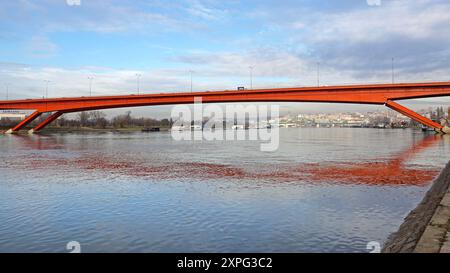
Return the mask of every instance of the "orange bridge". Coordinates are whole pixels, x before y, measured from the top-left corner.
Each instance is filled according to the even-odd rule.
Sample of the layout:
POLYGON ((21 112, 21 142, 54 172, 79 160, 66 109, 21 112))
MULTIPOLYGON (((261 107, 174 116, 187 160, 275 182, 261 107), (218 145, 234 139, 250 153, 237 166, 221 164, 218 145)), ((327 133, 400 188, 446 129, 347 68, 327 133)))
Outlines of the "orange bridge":
POLYGON ((51 112, 53 114, 29 132, 38 132, 47 125, 65 113, 103 109, 144 106, 157 105, 192 104, 195 97, 202 97, 202 103, 262 102, 317 102, 363 104, 384 105, 440 132, 450 133, 449 129, 393 101, 444 96, 450 96, 450 82, 438 82, 433 83, 386 84, 366 85, 334 86, 262 89, 235 91, 215 91, 184 93, 170 93, 137 95, 103 96, 60 98, 35 99, 0 101, 0 110, 12 109, 17 110, 36 110, 29 116, 6 133, 17 132, 42 114, 51 112))

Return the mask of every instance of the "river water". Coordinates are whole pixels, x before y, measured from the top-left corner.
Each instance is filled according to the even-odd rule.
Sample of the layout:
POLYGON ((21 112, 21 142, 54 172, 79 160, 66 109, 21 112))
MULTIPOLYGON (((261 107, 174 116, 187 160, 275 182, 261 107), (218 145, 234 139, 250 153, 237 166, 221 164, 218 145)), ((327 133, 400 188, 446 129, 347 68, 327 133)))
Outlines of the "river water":
POLYGON ((102 133, 31 135, 0 135, 0 252, 67 252, 66 246, 69 241, 79 241, 82 252, 367 252, 367 242, 374 241, 384 243, 389 234, 397 230, 406 215, 420 202, 433 180, 450 159, 450 138, 407 129, 288 128, 280 130, 280 148, 274 152, 261 152, 258 141, 174 141, 169 133, 102 133))

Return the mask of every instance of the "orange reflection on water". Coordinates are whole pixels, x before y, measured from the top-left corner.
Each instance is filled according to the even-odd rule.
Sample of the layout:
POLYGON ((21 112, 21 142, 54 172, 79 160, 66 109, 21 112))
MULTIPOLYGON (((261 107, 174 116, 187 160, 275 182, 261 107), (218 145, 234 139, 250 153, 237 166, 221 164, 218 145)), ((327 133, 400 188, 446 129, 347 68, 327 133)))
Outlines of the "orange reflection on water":
POLYGON ((427 184, 439 174, 440 170, 435 168, 427 168, 417 165, 408 165, 404 162, 422 151, 432 146, 443 139, 441 135, 430 135, 418 143, 414 144, 411 148, 396 155, 386 160, 377 160, 373 162, 336 163, 318 164, 307 164, 296 169, 297 171, 308 175, 310 180, 317 181, 337 181, 345 183, 355 183, 379 185, 390 184, 421 185, 427 184))
POLYGON ((299 170, 309 175, 309 180, 316 181, 336 181, 342 183, 350 183, 380 185, 392 185, 396 184, 413 185, 424 185, 428 183, 439 174, 439 169, 412 169, 413 166, 405 167, 401 167, 393 165, 389 162, 367 162, 368 163, 343 164, 339 164, 326 166, 322 166, 318 164, 312 164, 303 167, 299 170))

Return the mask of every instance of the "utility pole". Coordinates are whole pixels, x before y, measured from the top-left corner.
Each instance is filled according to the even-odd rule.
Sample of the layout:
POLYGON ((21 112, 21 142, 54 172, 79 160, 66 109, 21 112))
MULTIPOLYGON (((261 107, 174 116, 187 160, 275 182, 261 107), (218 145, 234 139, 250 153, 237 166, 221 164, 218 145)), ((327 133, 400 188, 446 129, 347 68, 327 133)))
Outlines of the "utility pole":
POLYGON ((49 80, 45 80, 46 84, 45 97, 46 98, 48 99, 48 89, 50 81, 49 80))
POLYGON ((253 88, 253 68, 254 68, 253 66, 249 66, 250 72, 250 90, 254 89, 253 88))
POLYGON ((140 77, 143 75, 139 74, 136 74, 137 80, 137 93, 139 96, 140 92, 140 77))
POLYGON ((89 81, 89 93, 91 97, 92 95, 92 84, 94 77, 92 76, 90 76, 88 77, 89 81))

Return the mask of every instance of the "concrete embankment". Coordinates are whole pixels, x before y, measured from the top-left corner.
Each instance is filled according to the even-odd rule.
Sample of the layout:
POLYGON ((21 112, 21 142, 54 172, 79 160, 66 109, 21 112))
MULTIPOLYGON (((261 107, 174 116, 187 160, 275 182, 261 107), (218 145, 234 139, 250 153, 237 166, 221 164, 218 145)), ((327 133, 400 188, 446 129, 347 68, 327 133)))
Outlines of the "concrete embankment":
POLYGON ((448 235, 450 228, 450 161, 435 181, 430 189, 427 193, 422 201, 405 219, 404 223, 400 226, 399 230, 391 235, 383 248, 383 252, 388 253, 410 253, 414 252, 425 253, 434 253, 450 251, 450 243, 448 235))

